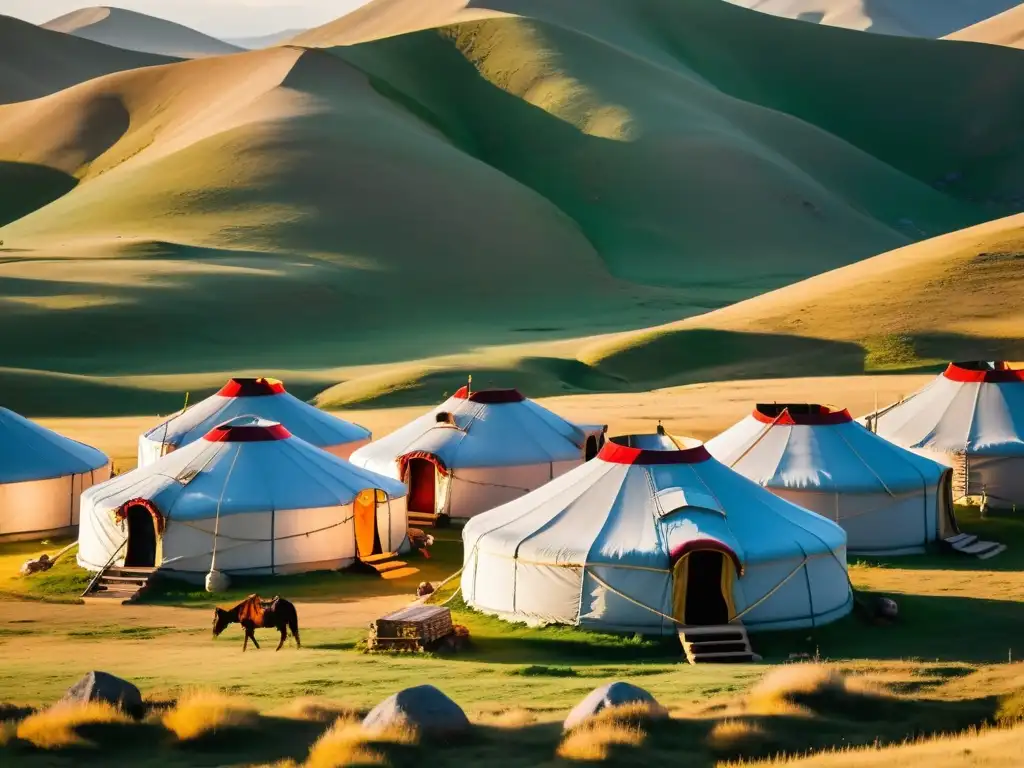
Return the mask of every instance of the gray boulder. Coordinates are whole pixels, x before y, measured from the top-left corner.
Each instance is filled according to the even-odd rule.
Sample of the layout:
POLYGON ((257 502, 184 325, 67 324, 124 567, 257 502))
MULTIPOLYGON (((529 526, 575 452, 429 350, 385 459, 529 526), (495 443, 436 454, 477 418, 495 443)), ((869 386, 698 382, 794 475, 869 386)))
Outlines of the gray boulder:
POLYGON ((143 712, 142 695, 136 686, 111 674, 100 671, 91 671, 68 690, 58 704, 77 703, 100 701, 108 703, 135 717, 141 716, 143 712))
POLYGON ((443 693, 432 685, 423 685, 405 689, 389 697, 373 708, 363 721, 362 728, 369 730, 381 730, 391 727, 412 726, 424 736, 449 736, 464 733, 470 729, 470 722, 461 708, 443 693))
POLYGON ((654 713, 663 714, 664 710, 652 694, 637 686, 624 682, 613 682, 597 688, 585 697, 570 713, 565 720, 563 726, 566 731, 576 727, 605 709, 618 706, 634 704, 644 704, 649 705, 654 713))

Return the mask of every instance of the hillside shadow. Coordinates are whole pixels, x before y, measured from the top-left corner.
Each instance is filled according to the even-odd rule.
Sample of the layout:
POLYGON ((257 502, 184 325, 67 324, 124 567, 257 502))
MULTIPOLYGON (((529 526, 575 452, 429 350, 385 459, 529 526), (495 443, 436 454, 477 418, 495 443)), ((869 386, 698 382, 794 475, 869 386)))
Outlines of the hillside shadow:
MULTIPOLYGON (((0 228, 11 223, 56 200, 69 192, 77 186, 77 179, 61 171, 42 165, 5 161, 0 161, 0 228)), ((0 231, 0 245, 5 239, 0 231)))

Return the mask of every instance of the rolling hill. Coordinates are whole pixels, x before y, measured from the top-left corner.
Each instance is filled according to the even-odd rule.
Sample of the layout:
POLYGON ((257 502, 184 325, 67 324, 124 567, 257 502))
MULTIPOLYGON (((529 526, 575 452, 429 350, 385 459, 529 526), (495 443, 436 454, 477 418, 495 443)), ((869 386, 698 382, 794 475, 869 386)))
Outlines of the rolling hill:
POLYGON ((279 32, 257 36, 241 38, 233 38, 225 40, 228 44, 244 49, 251 50, 257 50, 277 45, 283 44, 295 37, 309 30, 303 29, 288 29, 279 32))
POLYGON ((977 23, 947 36, 947 39, 954 40, 978 42, 1024 49, 1024 5, 1019 5, 998 15, 977 23))
POLYGON ((941 37, 1001 13, 1018 4, 1018 0, 728 0, 738 5, 782 17, 882 34, 936 38, 941 37))
POLYGON ((183 58, 193 58, 234 53, 243 49, 179 24, 151 16, 124 9, 100 6, 80 9, 47 22, 43 27, 50 30, 130 50, 183 58))
POLYGON ((0 108, 0 163, 48 175, 32 188, 38 207, 10 212, 2 229, 0 381, 21 393, 14 406, 31 411, 85 406, 51 402, 48 387, 88 392, 90 411, 134 411, 158 393, 210 385, 227 370, 272 370, 312 387, 345 380, 343 398, 369 400, 390 389, 436 385, 466 362, 542 389, 604 389, 686 374, 686 364, 664 356, 651 372, 622 370, 612 352, 576 353, 591 342, 565 341, 693 316, 924 238, 1019 210, 1024 199, 1024 106, 1014 96, 1024 85, 1024 61, 1007 49, 870 35, 792 22, 711 0, 504 1, 469 8, 464 0, 433 4, 380 1, 299 39, 324 50, 294 46, 191 61, 97 78, 34 102, 0 108))
POLYGON ((0 15, 0 104, 18 102, 45 96, 77 84, 109 73, 169 62, 171 59, 112 47, 46 30, 11 17, 0 15))

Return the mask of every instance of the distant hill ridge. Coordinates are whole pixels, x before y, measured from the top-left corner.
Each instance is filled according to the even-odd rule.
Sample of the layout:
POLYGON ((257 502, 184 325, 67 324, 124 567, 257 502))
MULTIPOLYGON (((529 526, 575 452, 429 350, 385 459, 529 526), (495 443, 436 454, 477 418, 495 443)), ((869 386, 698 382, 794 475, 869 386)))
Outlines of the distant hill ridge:
POLYGON ((1024 3, 1016 7, 947 36, 949 40, 970 41, 1019 48, 1024 48, 1024 3))
POLYGON ((118 8, 100 6, 81 9, 52 20, 41 26, 47 29, 131 50, 183 58, 194 58, 235 53, 243 49, 177 23, 140 13, 118 8))
POLYGON ((0 15, 0 104, 29 100, 50 94, 84 81, 114 72, 171 62, 172 58, 126 50, 54 32, 20 20, 0 15))
POLYGON ((939 38, 999 14, 1018 4, 1019 0, 727 0, 744 7, 782 17, 827 25, 891 35, 939 38))
MULTIPOLYGON (((516 384, 573 389, 613 388, 681 375, 706 354, 728 352, 735 365, 764 352, 759 336, 727 328, 724 339, 742 339, 744 355, 718 348, 722 333, 701 331, 697 346, 649 346, 642 334, 633 347, 656 350, 634 366, 614 346, 580 357, 566 346, 538 351, 542 340, 580 346, 581 338, 655 326, 704 313, 917 241, 1020 210, 1023 198, 1024 59, 1010 49, 868 34, 780 19, 715 0, 449 0, 428 6, 417 0, 382 0, 310 34, 323 49, 288 46, 108 75, 30 103, 0 107, 0 170, 34 175, 35 208, 15 200, 0 231, 9 290, 0 299, 0 379, 23 382, 27 399, 41 380, 108 390, 111 374, 148 392, 231 369, 301 370, 320 381, 363 381, 344 398, 413 391, 409 377, 436 382, 437 356, 463 354, 482 365, 475 351, 499 346, 505 351, 488 365, 516 384), (397 379, 391 369, 420 361, 397 379)), ((841 346, 847 362, 864 358, 853 339, 813 347, 827 357, 841 346)), ((799 335, 779 332, 781 348, 800 344, 799 335)), ((130 402, 112 394, 108 407, 128 410, 130 402)))

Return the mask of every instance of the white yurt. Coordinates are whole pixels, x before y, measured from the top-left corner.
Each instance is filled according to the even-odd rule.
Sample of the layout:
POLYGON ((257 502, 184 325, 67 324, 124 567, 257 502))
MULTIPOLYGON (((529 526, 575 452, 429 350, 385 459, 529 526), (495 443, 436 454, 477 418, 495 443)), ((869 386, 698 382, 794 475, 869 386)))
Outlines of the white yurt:
POLYGON ((391 434, 354 452, 351 460, 358 465, 404 481, 409 485, 409 511, 466 519, 518 497, 571 470, 596 454, 603 440, 604 427, 575 425, 527 399, 516 389, 494 389, 471 391, 465 386, 438 407, 391 434))
POLYGON ((719 461, 782 497, 842 525, 848 536, 848 551, 863 554, 908 554, 924 552, 928 544, 958 533, 952 503, 951 471, 947 467, 894 445, 855 422, 847 411, 814 404, 758 404, 750 415, 707 443, 707 450, 719 461))
POLYGON ((953 494, 955 501, 967 497, 985 497, 989 506, 1007 508, 1024 504, 1024 363, 995 362, 951 363, 944 372, 923 389, 904 400, 867 417, 863 420, 870 429, 891 442, 943 463, 953 469, 953 494))
POLYGON ((716 461, 701 444, 659 434, 611 438, 594 460, 558 478, 534 492, 468 521, 463 533, 465 555, 461 586, 467 605, 508 620, 534 624, 559 623, 606 631, 673 634, 679 625, 702 626, 741 622, 751 629, 783 629, 818 626, 845 616, 854 606, 846 568, 846 536, 840 526, 777 497, 716 461))
POLYGON ((369 442, 371 431, 325 412, 289 394, 280 380, 266 378, 232 378, 217 393, 174 415, 139 438, 138 467, 146 466, 172 451, 183 447, 201 438, 217 425, 239 416, 254 416, 282 424, 295 436, 336 456, 347 459, 355 449, 369 442))
POLYGON ((79 534, 79 565, 97 571, 112 561, 116 566, 157 567, 172 575, 201 579, 209 570, 216 549, 216 570, 232 574, 264 575, 344 568, 359 558, 409 549, 403 484, 354 466, 294 436, 280 424, 251 417, 239 417, 211 430, 206 436, 152 463, 90 489, 82 498, 82 521, 79 534))
POLYGON ((93 485, 110 478, 112 467, 110 459, 99 450, 67 438, 43 427, 5 408, 0 407, 0 541, 37 538, 69 532, 79 523, 79 502, 81 493, 93 485))

